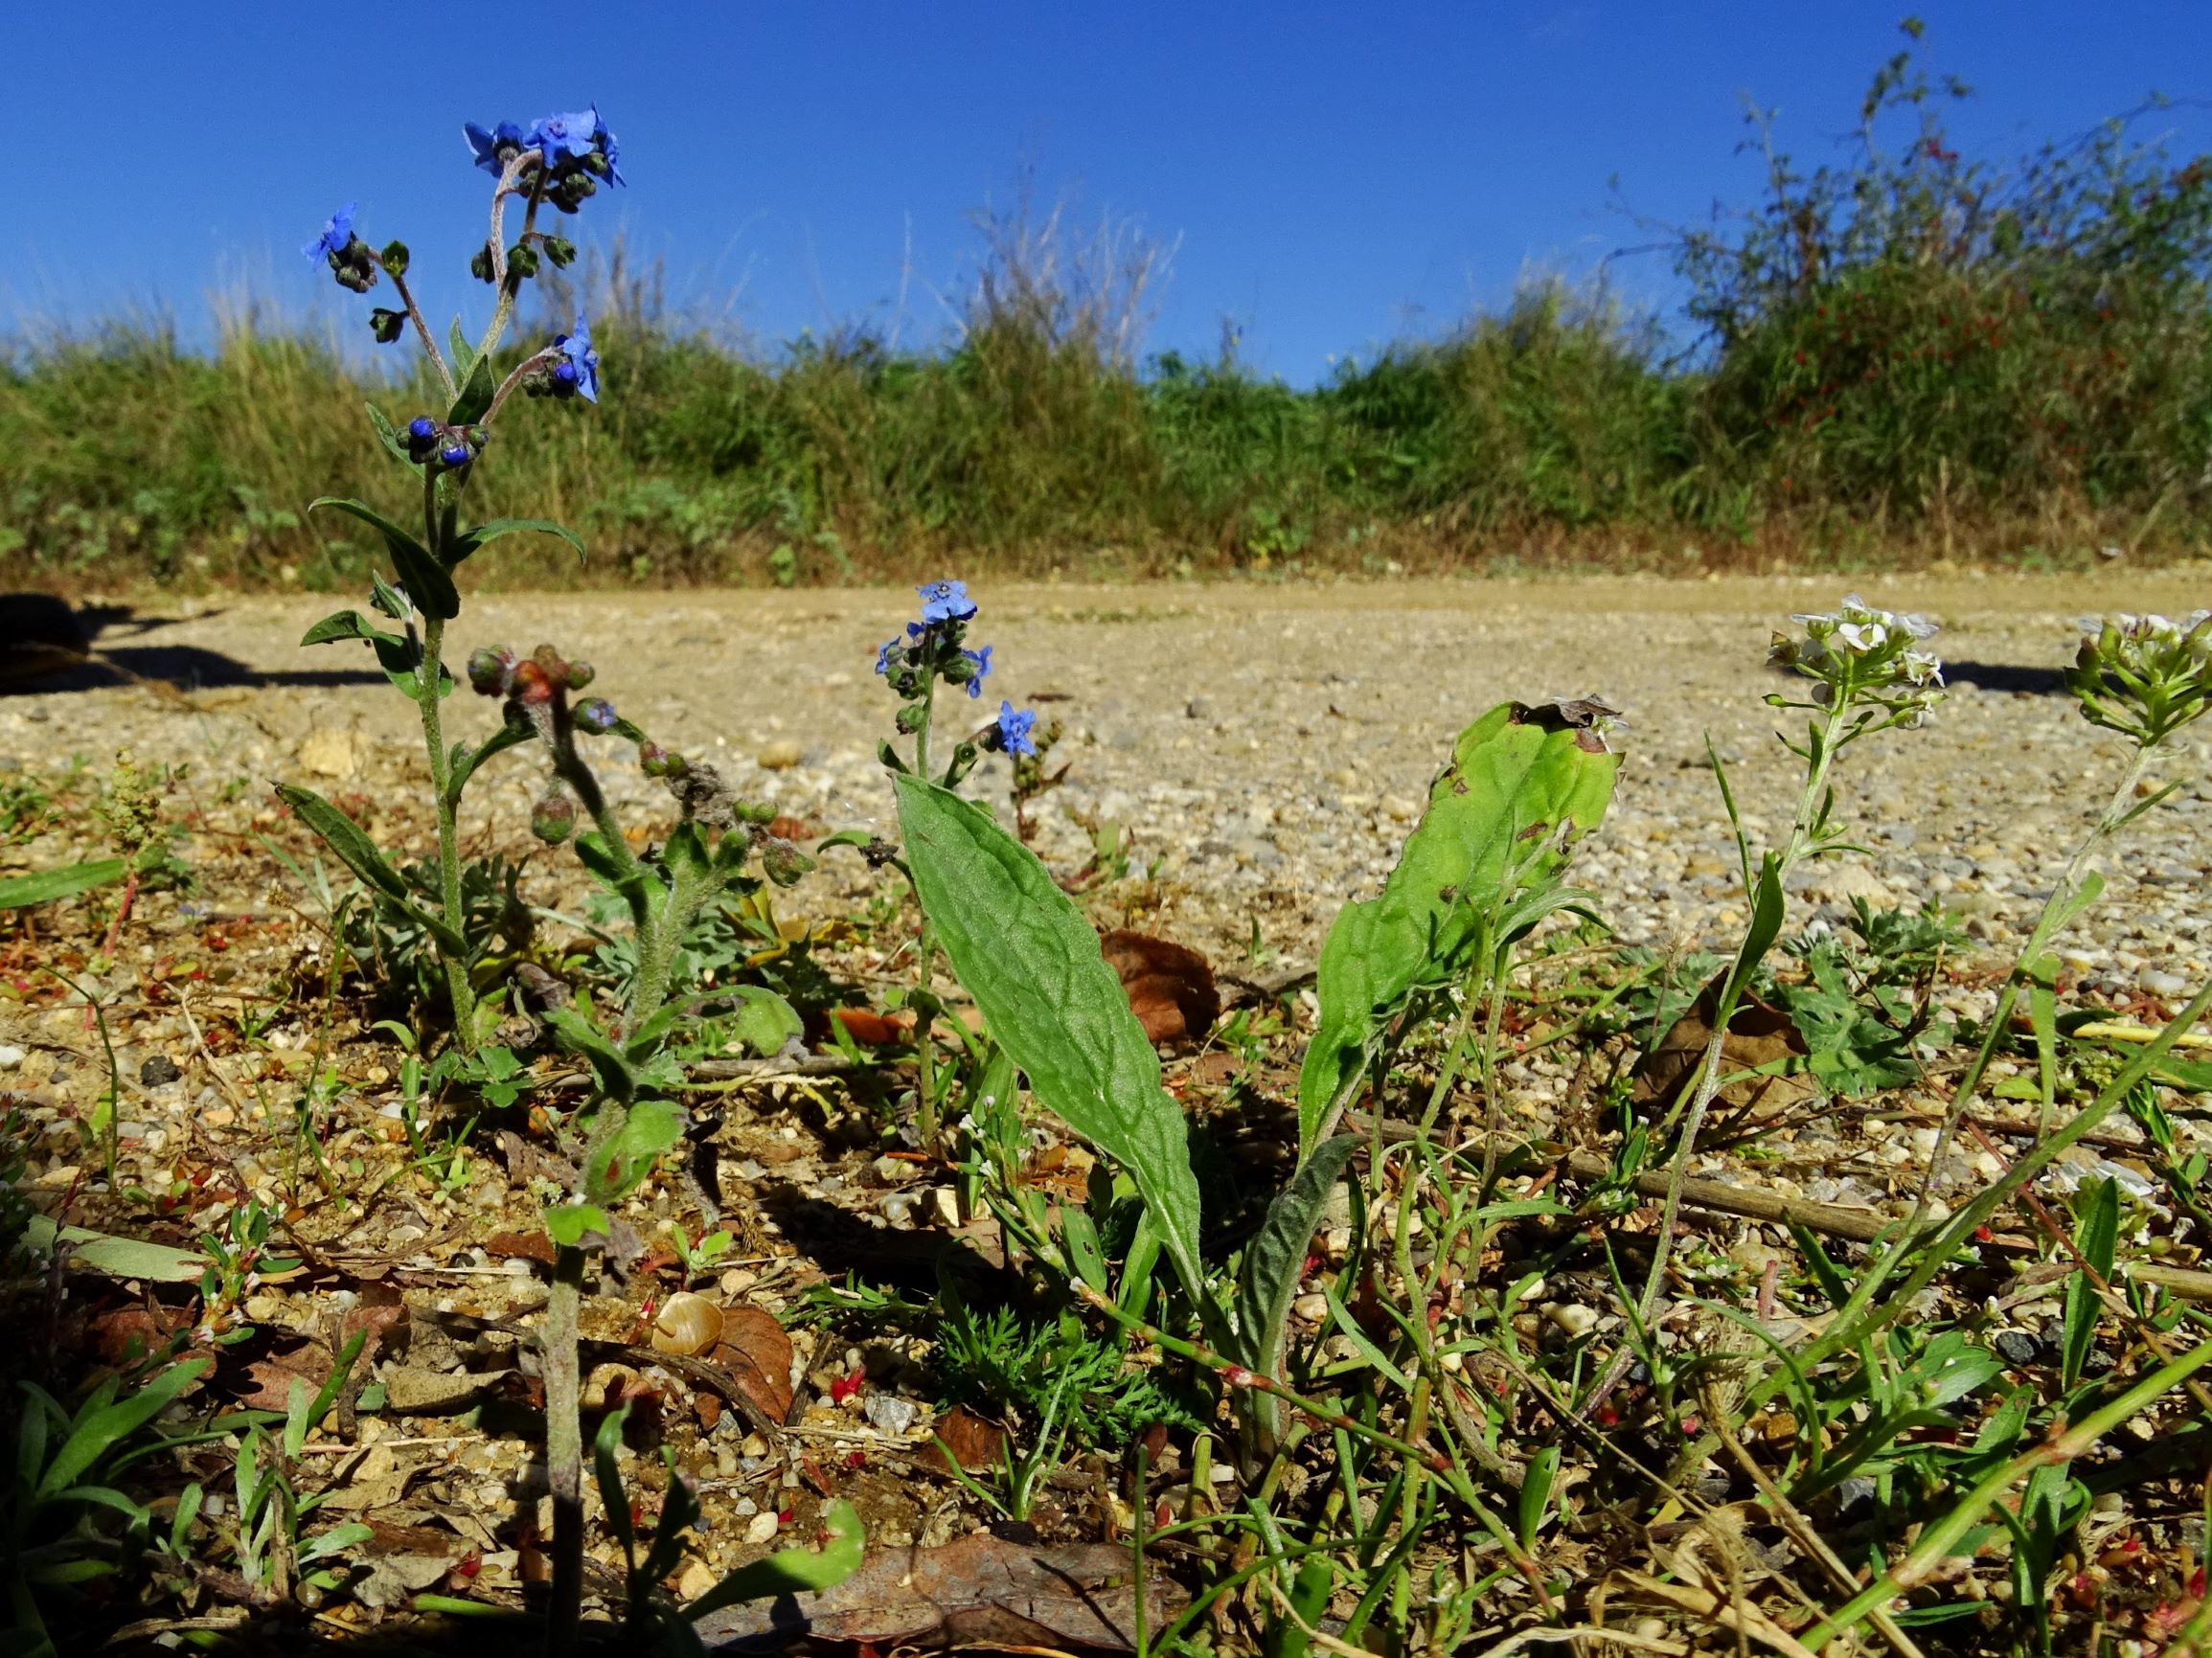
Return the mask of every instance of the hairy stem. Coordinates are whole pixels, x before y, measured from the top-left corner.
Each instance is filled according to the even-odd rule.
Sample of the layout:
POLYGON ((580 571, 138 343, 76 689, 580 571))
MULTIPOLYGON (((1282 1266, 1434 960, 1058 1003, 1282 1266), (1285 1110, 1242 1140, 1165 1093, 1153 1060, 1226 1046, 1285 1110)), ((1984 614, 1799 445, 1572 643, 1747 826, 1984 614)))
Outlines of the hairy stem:
MULTIPOLYGON (((936 945, 933 926, 925 907, 922 909, 918 947, 917 984, 922 994, 916 1009, 915 1039, 917 1057, 916 1126, 924 1153, 930 1153, 937 1145, 940 1129, 940 1075, 935 1061, 930 999, 936 945)), ((922 719, 916 735, 916 773, 926 781, 929 774, 929 738, 936 680, 933 673, 926 684, 922 704, 922 719)))
POLYGON ((458 397, 458 389, 450 369, 402 275, 387 267, 379 255, 372 254, 372 258, 392 283, 442 383, 449 407, 458 397))
MULTIPOLYGON (((422 659, 417 672, 417 696, 424 743, 431 772, 437 820, 441 913, 447 924, 466 938, 462 896, 462 859, 457 831, 457 806, 450 788, 450 766, 442 729, 441 689, 444 619, 425 616, 422 659)), ((467 959, 447 954, 443 962, 452 1008, 455 1039, 464 1055, 474 1051, 475 1000, 467 959)), ((436 512, 430 514, 433 538, 436 534, 436 512)))
POLYGON ((557 1251, 554 1277, 541 1333, 541 1360, 546 1404, 547 1469, 554 1516, 552 1601, 548 1610, 547 1649, 552 1658, 568 1658, 578 1650, 581 1630, 583 1557, 582 1467, 583 1450, 580 1411, 579 1319, 585 1257, 581 1247, 561 1246, 557 1251))

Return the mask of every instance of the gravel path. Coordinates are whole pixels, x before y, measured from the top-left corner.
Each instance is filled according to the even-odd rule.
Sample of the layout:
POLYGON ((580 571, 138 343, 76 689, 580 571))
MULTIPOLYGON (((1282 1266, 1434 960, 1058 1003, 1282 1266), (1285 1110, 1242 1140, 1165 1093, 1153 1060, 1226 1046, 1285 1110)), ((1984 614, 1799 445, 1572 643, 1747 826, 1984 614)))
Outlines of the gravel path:
MULTIPOLYGON (((990 688, 1064 723, 1068 783, 1045 804, 1039 848, 1058 868, 1081 865, 1089 844, 1070 811, 1125 824, 1162 882, 1152 923, 1231 962, 1243 958, 1254 920, 1281 959, 1309 960, 1338 903, 1380 879, 1454 731, 1495 700, 1602 693, 1628 712, 1627 755, 1612 816, 1579 866, 1626 939, 1662 943, 1724 935, 1740 920, 1721 801, 1702 760, 1707 735, 1727 762, 1754 831, 1779 832, 1794 797, 1792 763, 1772 739, 1764 645, 1791 611, 1831 606, 1841 584, 1799 578, 1688 582, 1589 579, 1317 588, 974 586, 1001 669, 990 688)), ((2202 574, 2105 575, 2092 579, 1904 579, 1860 583, 1870 602, 1934 614, 1955 690, 1927 730, 1876 738, 1845 771, 1842 810, 1873 851, 1816 874, 1813 900, 1941 898, 1994 943, 2020 925, 2120 771, 2120 744, 2080 721, 2055 677, 2072 644, 2071 618, 2094 608, 2187 610, 2212 595, 2202 574)), ((453 661, 479 644, 551 642, 600 666, 599 690, 665 742, 723 760, 741 790, 833 827, 882 827, 889 803, 873 752, 891 707, 869 660, 911 608, 903 591, 496 596, 474 602, 455 630, 453 661)), ((87 670, 62 688, 0 696, 0 765, 131 747, 215 777, 300 778, 381 802, 399 798, 422 763, 412 715, 351 644, 301 651, 292 642, 334 602, 306 597, 189 603, 111 622, 99 642, 114 664, 185 688, 185 696, 87 670)), ((2197 742, 2182 793, 2136 829, 2114 862, 2111 894, 2073 939, 2073 966, 2093 984, 2168 994, 2212 959, 2212 913, 2197 900, 2212 858, 2212 744, 2197 742)), ((475 813, 518 830, 537 780, 519 757, 469 798, 475 813)), ((453 736, 488 731, 495 711, 463 691, 448 707, 453 736)), ((610 755, 614 791, 646 799, 651 784, 610 755)), ((1004 793, 1003 761, 986 761, 984 792, 1004 793)), ((67 849, 41 846, 13 853, 44 862, 67 849)))

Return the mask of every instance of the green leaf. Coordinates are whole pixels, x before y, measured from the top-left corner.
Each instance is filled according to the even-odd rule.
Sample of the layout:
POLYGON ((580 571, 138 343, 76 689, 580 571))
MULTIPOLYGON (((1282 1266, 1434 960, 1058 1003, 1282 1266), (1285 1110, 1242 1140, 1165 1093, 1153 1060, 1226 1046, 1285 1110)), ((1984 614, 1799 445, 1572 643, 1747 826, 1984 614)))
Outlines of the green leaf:
POLYGON ((1357 1135, 1342 1135, 1321 1143, 1298 1168, 1289 1185, 1271 1203, 1259 1231, 1246 1245, 1240 1272, 1237 1300, 1238 1338, 1242 1362, 1265 1374, 1278 1375, 1285 1349, 1288 1322, 1308 1250, 1330 1196, 1349 1159, 1362 1142, 1357 1135))
POLYGON ((2078 1269, 2068 1278, 2064 1299, 2062 1350, 2062 1386, 2069 1390, 2080 1381, 2105 1303, 2090 1279, 2089 1271, 2110 1283, 2115 1258, 2119 1217, 2119 1188, 2115 1179, 2106 1179, 2083 1186, 2078 1203, 2074 1243, 2088 1270, 2078 1269))
POLYGON ((197 1283, 209 1262, 207 1258, 149 1241, 105 1235, 76 1226, 57 1226, 50 1216, 33 1215, 26 1225, 25 1239, 40 1255, 51 1255, 58 1245, 66 1246, 69 1263, 118 1280, 140 1280, 151 1283, 197 1283))
POLYGON ((340 511, 376 529, 382 534, 397 572, 412 599, 427 617, 448 620, 459 614, 459 597, 450 576, 421 542, 361 502, 348 498, 320 497, 309 503, 309 511, 326 507, 340 511))
POLYGON ((543 1215, 549 1238, 559 1247, 579 1247, 588 1234, 608 1235, 610 1230, 608 1218, 602 1208, 592 1204, 580 1203, 556 1206, 546 1209, 543 1215))
POLYGON ((731 988, 740 1004, 730 1023, 733 1033, 756 1055, 766 1058, 780 1053, 790 1040, 803 1034, 804 1025, 801 1016, 783 996, 764 987, 739 986, 731 988))
POLYGON ((567 527, 552 520, 530 518, 501 518, 488 521, 471 528, 457 538, 448 559, 448 563, 455 566, 499 537, 520 532, 533 532, 558 536, 573 546, 581 560, 586 556, 584 545, 577 534, 567 527))
POLYGON ((627 1108, 617 1128, 591 1151, 583 1172, 584 1194, 600 1203, 612 1202, 627 1194, 646 1177, 660 1155, 678 1142, 684 1124, 678 1108, 665 1100, 643 1100, 627 1108))
POLYGON ((636 1092, 636 1076, 627 1058, 613 1041, 570 1007, 547 1010, 545 1019, 563 1047, 586 1060, 593 1070, 603 1090, 618 1101, 627 1102, 636 1092))
POLYGON ((378 636, 379 630, 373 628, 357 611, 348 610, 331 614, 310 627, 299 642, 301 648, 342 640, 368 641, 378 636))
POLYGON ((1589 735, 1508 703, 1493 709, 1460 734, 1451 761, 1432 785, 1428 806, 1378 898, 1344 906, 1330 931, 1316 972, 1321 1016, 1299 1077, 1301 1154, 1309 1155, 1359 1083, 1385 1030, 1418 990, 1448 984, 1463 975, 1491 920, 1519 894, 1550 878, 1565 862, 1561 831, 1588 832, 1603 819, 1621 757, 1585 746, 1589 735))
POLYGON ((356 875, 398 905, 439 943, 440 948, 454 958, 466 959, 470 953, 465 940, 456 930, 420 907, 403 878, 390 866, 373 841, 346 813, 311 790, 294 784, 278 784, 274 790, 356 875))
POLYGON ((1028 1077, 1036 1099, 1129 1171, 1160 1228, 1167 1251, 1194 1302, 1203 1303, 1204 1273, 1197 1247, 1201 1208, 1181 1108, 1161 1085, 1158 1056, 1132 1013, 1118 977, 1104 960, 1097 935, 1037 857, 977 805, 908 773, 894 777, 907 854, 919 897, 961 982, 978 1004, 991 1033, 1028 1077))
POLYGON ((447 413, 447 424, 457 426, 472 424, 481 419, 490 406, 496 392, 489 358, 476 358, 466 372, 457 375, 461 381, 459 394, 447 413))
POLYGON ((1060 1210, 1061 1239, 1073 1275, 1102 1296, 1108 1294, 1111 1288, 1104 1253, 1096 1228, 1086 1211, 1070 1206, 1060 1210))
POLYGON ((463 788, 473 774, 487 761, 501 752, 531 740, 536 734, 532 727, 508 723, 473 750, 463 748, 456 753, 450 770, 449 795, 457 802, 463 788))
POLYGON ((151 1378, 131 1396, 83 1410, 74 1421, 68 1440, 42 1473, 35 1491, 42 1500, 76 1484, 80 1476, 142 1427, 211 1367, 211 1359, 194 1358, 173 1366, 151 1378))
POLYGON ((1523 1549, 1533 1548, 1543 1520, 1562 1456, 1558 1444, 1547 1444, 1534 1453, 1530 1460, 1519 1495, 1516 1527, 1523 1549))
POLYGON ((315 1536, 301 1545, 297 1556, 299 1562, 306 1563, 366 1542, 376 1535, 375 1529, 361 1522, 342 1524, 315 1536))
POLYGON ((0 880, 0 911, 40 904, 121 880, 127 872, 127 859, 112 858, 83 862, 0 880))
POLYGON ((410 452, 406 443, 390 420, 376 404, 365 400, 364 405, 371 422, 383 445, 395 457, 420 472, 421 466, 410 452))
MULTIPOLYGON (((299 1455, 308 1428, 326 1415, 335 1402, 365 1343, 367 1331, 357 1329, 340 1350, 325 1381, 301 1411, 288 1413, 284 1442, 286 1454, 295 1457, 299 1455)), ((304 1382, 295 1382, 293 1399, 305 1399, 304 1382)))
POLYGON ((475 362, 475 352, 464 330, 460 319, 456 315, 449 328, 448 344, 452 369, 456 376, 466 379, 475 362))
POLYGON ((839 1584, 859 1568, 863 1557, 864 1525, 849 1502, 836 1501, 822 1510, 822 1525, 831 1535, 818 1553, 796 1547, 785 1548, 767 1557, 734 1571, 712 1590, 683 1607, 683 1616, 692 1623, 730 1605, 799 1593, 818 1593, 839 1584))
POLYGON ((593 1453, 595 1473, 608 1527, 623 1548, 626 1563, 634 1559, 635 1534, 630 1518, 629 1502, 621 1479, 618 1457, 629 1408, 627 1401, 603 1419, 594 1437, 593 1453))

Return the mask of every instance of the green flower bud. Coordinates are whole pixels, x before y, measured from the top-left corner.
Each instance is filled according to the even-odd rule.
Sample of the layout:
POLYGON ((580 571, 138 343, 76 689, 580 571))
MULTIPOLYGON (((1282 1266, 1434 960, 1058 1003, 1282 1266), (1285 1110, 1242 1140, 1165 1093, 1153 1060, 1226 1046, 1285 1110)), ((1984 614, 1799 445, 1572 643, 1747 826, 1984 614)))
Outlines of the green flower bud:
POLYGON ((815 867, 814 861, 787 840, 772 836, 765 839, 761 848, 764 872, 772 882, 781 887, 790 887, 815 867))
POLYGON ((533 808, 532 831, 540 841, 550 845, 559 845, 566 841, 575 830, 576 807, 566 795, 555 792, 538 801, 533 808))
POLYGON ((504 695, 512 687, 516 661, 514 653, 505 648, 482 647, 472 653, 467 661, 467 673, 472 689, 485 695, 504 695))
POLYGON ((488 243, 472 256, 469 266, 470 275, 489 284, 496 280, 491 246, 488 243))
POLYGON ((565 268, 573 262, 577 256, 577 248, 573 242, 562 237, 549 235, 543 238, 542 250, 546 258, 558 268, 565 268))
POLYGON ((596 670, 590 663, 579 660, 567 663, 566 683, 571 690, 581 690, 590 685, 596 676, 596 670))
POLYGON ((538 269, 538 256, 536 251, 526 243, 517 243, 508 251, 508 268, 512 279, 520 280, 536 276, 538 269))
POLYGON ((404 312, 377 307, 371 311, 370 319, 373 335, 379 344, 392 344, 398 341, 403 331, 406 320, 404 312))
POLYGON ((406 273, 410 261, 409 249, 403 242, 394 239, 386 244, 379 256, 384 268, 392 277, 401 277, 406 273))

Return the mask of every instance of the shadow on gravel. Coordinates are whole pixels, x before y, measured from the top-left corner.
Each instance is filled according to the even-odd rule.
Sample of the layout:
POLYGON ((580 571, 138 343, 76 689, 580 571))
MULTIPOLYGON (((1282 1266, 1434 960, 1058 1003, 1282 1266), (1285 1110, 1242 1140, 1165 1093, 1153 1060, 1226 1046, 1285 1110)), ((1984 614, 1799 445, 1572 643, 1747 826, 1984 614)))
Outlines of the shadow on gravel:
POLYGON ((2065 691, 2064 672, 2060 668, 2036 665, 1993 664, 1947 659, 1942 666, 1946 682, 1953 686, 1970 685, 1983 691, 2039 695, 2059 694, 2065 691))
POLYGON ((156 682, 186 691, 240 687, 329 687, 379 683, 384 676, 375 669, 314 669, 264 671, 202 646, 125 643, 175 625, 168 618, 138 616, 129 606, 94 604, 77 608, 49 594, 0 594, 0 694, 70 693, 121 684, 156 682))

